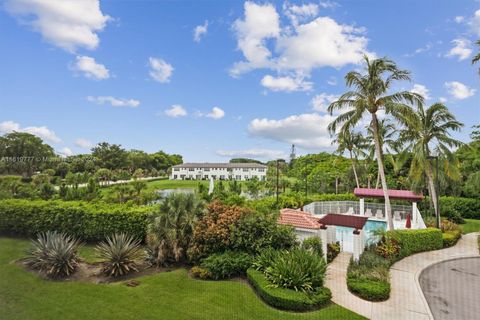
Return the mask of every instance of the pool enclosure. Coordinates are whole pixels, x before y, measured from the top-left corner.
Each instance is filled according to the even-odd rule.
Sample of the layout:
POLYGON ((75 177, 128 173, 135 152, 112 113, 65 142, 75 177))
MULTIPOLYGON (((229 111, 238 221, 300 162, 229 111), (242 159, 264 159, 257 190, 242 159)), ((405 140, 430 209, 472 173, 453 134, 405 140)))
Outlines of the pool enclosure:
MULTIPOLYGON (((293 226, 298 239, 302 241, 307 237, 316 236, 321 237, 325 255, 328 243, 339 242, 342 251, 353 253, 354 259, 358 259, 366 246, 377 240, 374 234, 375 229, 388 229, 385 204, 379 203, 365 202, 365 198, 383 198, 383 189, 377 189, 355 188, 354 193, 360 201, 333 201, 313 202, 300 209, 282 209, 277 223, 293 226)), ((412 205, 391 205, 391 211, 395 230, 407 228, 418 229, 427 228, 417 207, 417 202, 422 200, 423 196, 404 190, 388 190, 390 199, 408 201, 412 205)))

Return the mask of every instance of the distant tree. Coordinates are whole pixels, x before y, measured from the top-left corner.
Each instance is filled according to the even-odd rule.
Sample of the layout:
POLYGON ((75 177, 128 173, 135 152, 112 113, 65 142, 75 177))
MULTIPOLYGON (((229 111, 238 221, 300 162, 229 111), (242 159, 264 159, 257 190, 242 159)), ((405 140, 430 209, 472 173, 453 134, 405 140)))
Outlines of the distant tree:
POLYGON ((381 144, 379 136, 378 119, 378 112, 383 110, 386 114, 397 118, 402 114, 411 110, 410 104, 419 104, 423 102, 423 98, 418 94, 407 91, 395 92, 393 93, 389 92, 399 80, 410 80, 410 72, 404 70, 400 70, 394 62, 386 58, 372 59, 364 56, 365 72, 351 71, 345 76, 346 84, 351 90, 343 94, 338 100, 333 102, 328 108, 330 114, 338 110, 344 110, 329 126, 329 130, 334 133, 340 128, 353 128, 367 115, 370 119, 370 124, 374 134, 375 148, 379 174, 384 195, 388 227, 390 230, 394 229, 393 221, 384 164, 381 149, 381 144))
POLYGON ((127 152, 120 145, 116 144, 110 144, 106 142, 102 142, 95 146, 92 150, 92 156, 98 159, 100 163, 100 167, 104 167, 110 169, 119 169, 125 167, 127 163, 127 152))
POLYGON ((255 199, 257 199, 259 195, 259 193, 261 189, 261 184, 257 177, 254 177, 247 181, 246 186, 247 191, 251 197, 252 196, 255 199))
MULTIPOLYGON (((479 51, 472 59, 472 64, 474 64, 480 61, 480 40, 477 40, 476 43, 477 46, 479 46, 479 51)), ((479 73, 480 75, 480 67, 478 71, 479 73)))
POLYGON ((136 201, 139 205, 141 201, 141 192, 147 188, 147 183, 144 181, 135 179, 131 184, 134 190, 135 190, 135 195, 136 201))
POLYGON ((100 169, 96 171, 95 175, 99 180, 99 181, 103 182, 104 185, 108 184, 108 182, 112 177, 112 173, 109 169, 103 168, 100 169))
POLYGON ((39 187, 39 193, 40 197, 44 200, 48 200, 52 198, 55 193, 55 190, 52 184, 51 184, 47 182, 42 184, 39 187))
POLYGON ((233 163, 255 163, 262 164, 262 162, 258 160, 247 158, 233 158, 228 162, 233 163))
POLYGON ((480 141, 480 125, 475 125, 471 128, 475 129, 471 132, 470 137, 471 139, 475 141, 480 141))

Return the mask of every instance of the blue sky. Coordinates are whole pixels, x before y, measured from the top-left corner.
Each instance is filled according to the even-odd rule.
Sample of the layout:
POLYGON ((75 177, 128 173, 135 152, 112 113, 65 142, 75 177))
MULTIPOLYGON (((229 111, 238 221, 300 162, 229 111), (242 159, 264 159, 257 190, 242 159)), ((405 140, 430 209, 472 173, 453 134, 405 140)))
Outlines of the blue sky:
POLYGON ((472 125, 480 123, 480 97, 478 69, 470 65, 471 57, 479 51, 472 42, 480 38, 480 1, 474 1, 287 1, 180 1, 8 0, 2 2, 0 13, 0 89, 1 95, 0 132, 23 131, 37 134, 63 154, 86 153, 90 146, 102 141, 121 144, 128 149, 134 148, 152 152, 159 150, 182 154, 186 161, 225 161, 234 156, 247 156, 263 160, 284 156, 295 142, 299 154, 332 150, 326 127, 332 118, 325 111, 325 106, 345 90, 343 77, 347 71, 361 68, 359 62, 363 53, 373 56, 387 56, 412 73, 414 81, 399 84, 397 89, 414 90, 429 97, 427 104, 442 100, 466 127, 455 137, 467 141, 472 125))

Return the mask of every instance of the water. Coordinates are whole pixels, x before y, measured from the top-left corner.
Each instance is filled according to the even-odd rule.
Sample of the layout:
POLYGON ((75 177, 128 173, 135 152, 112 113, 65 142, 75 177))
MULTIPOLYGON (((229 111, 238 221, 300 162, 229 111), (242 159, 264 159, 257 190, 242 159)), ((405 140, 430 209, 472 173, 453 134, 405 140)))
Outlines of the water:
MULTIPOLYGON (((340 242, 343 251, 349 252, 353 252, 353 233, 354 229, 346 227, 336 226, 336 240, 340 242)), ((379 240, 373 234, 375 230, 381 229, 386 230, 386 222, 382 221, 372 220, 367 220, 367 221, 363 228, 365 244, 370 244, 374 243, 379 240)))
POLYGON ((190 194, 195 192, 195 189, 193 188, 176 188, 174 189, 168 189, 156 190, 156 193, 160 195, 163 198, 170 195, 175 193, 179 193, 190 194))

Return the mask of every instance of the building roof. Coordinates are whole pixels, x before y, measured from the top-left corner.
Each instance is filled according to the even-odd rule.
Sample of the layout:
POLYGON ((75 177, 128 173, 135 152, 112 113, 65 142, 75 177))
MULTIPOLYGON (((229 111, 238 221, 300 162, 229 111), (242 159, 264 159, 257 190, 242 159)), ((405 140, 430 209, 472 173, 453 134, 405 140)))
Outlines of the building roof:
POLYGON ((298 228, 311 229, 320 229, 321 225, 318 221, 319 219, 314 217, 309 213, 298 210, 290 209, 289 208, 280 210, 280 215, 277 221, 278 224, 286 225, 290 225, 298 228))
MULTIPOLYGON (((389 189, 388 194, 391 199, 405 200, 415 202, 423 200, 423 195, 419 194, 415 194, 414 192, 406 190, 395 190, 389 189)), ((356 188, 355 187, 354 193, 357 197, 378 198, 384 198, 383 189, 356 188)))
POLYGON ((369 217, 362 216, 358 216, 341 214, 327 214, 318 220, 319 223, 325 225, 329 225, 347 227, 357 229, 359 230, 362 229, 369 217))
POLYGON ((233 168, 267 168, 267 166, 262 164, 254 163, 183 163, 185 164, 181 164, 173 166, 173 168, 233 168))

